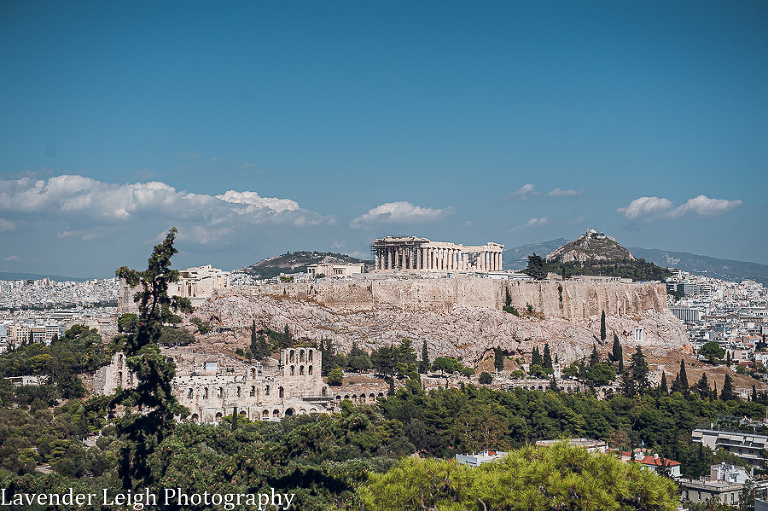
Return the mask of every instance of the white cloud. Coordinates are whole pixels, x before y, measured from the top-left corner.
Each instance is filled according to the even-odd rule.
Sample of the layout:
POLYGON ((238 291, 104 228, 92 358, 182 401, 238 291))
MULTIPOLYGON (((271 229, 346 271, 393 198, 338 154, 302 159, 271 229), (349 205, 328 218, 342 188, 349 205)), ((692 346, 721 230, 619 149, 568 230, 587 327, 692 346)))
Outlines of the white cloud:
POLYGON ((0 231, 12 231, 16 229, 16 225, 11 221, 1 218, 0 219, 0 231))
MULTIPOLYGON (((291 224, 299 226, 326 224, 333 225, 336 220, 301 208, 297 202, 290 199, 262 197, 256 192, 231 190, 217 196, 179 191, 167 184, 155 181, 146 183, 112 184, 77 175, 63 175, 44 180, 23 179, 15 180, 0 180, 0 209, 34 216, 53 217, 67 221, 78 218, 78 229, 68 227, 58 234, 59 238, 94 239, 103 235, 103 229, 107 226, 143 218, 188 226, 188 237, 202 243, 208 243, 221 237, 218 233, 226 233, 243 224, 291 224)), ((9 228, 13 223, 2 221, 0 227, 9 228)))
POLYGON ((454 208, 450 207, 440 209, 426 208, 415 206, 408 202, 393 202, 383 204, 370 210, 365 214, 354 219, 349 225, 354 228, 363 228, 370 224, 383 223, 418 223, 435 221, 444 218, 452 212, 454 208))
POLYGON ((741 205, 743 201, 739 200, 711 199, 702 194, 675 208, 673 203, 666 198, 650 197, 641 197, 632 201, 627 207, 616 209, 629 220, 641 220, 674 219, 691 215, 706 216, 710 217, 719 215, 729 211, 741 205))
POLYGON ((526 223, 526 227, 536 227, 547 224, 548 222, 548 218, 546 217, 541 217, 539 218, 532 218, 526 223))
POLYGON ((549 196, 557 197, 564 196, 573 196, 582 195, 585 189, 576 190, 570 189, 563 190, 558 187, 546 193, 549 196))
POLYGON ((254 168, 258 166, 256 164, 245 161, 244 160, 240 168, 243 169, 254 168))
POLYGON ((673 218, 684 216, 690 213, 702 216, 716 216, 727 212, 741 205, 742 201, 738 200, 710 199, 703 194, 691 199, 671 212, 673 218))
POLYGON ((15 255, 11 255, 4 258, 5 261, 10 262, 20 261, 21 259, 19 256, 15 255))
POLYGON ((616 211, 623 214, 628 220, 635 220, 642 217, 650 218, 661 217, 669 212, 673 205, 668 199, 655 197, 641 197, 634 200, 625 208, 620 208, 616 211))
POLYGON ((526 184, 516 191, 510 193, 505 196, 505 199, 511 199, 516 198, 520 200, 527 200, 529 195, 537 195, 538 193, 533 191, 537 185, 531 184, 526 184))

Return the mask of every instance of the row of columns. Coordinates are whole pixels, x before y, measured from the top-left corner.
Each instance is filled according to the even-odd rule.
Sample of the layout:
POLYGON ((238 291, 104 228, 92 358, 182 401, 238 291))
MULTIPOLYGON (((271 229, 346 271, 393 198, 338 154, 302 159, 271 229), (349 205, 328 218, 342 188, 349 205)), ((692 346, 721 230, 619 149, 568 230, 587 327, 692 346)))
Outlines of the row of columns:
POLYGON ((385 247, 375 247, 375 269, 379 271, 396 269, 405 270, 465 271, 471 270, 480 271, 500 271, 502 267, 502 251, 483 250, 470 252, 460 248, 419 246, 395 246, 385 247))

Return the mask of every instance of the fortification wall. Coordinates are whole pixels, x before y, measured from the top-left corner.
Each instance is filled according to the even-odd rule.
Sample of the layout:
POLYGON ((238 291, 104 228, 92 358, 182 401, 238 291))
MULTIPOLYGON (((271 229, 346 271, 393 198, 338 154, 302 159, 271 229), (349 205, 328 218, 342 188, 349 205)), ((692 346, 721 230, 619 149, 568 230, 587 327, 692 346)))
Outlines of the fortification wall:
POLYGON ((666 310, 666 290, 664 284, 573 281, 518 281, 465 277, 428 279, 410 278, 375 279, 354 281, 319 280, 313 283, 294 283, 272 284, 255 288, 257 294, 304 299, 318 302, 334 310, 360 312, 386 308, 413 310, 447 311, 455 307, 480 307, 501 311, 509 291, 511 305, 523 312, 529 303, 534 309, 547 317, 578 321, 588 319, 604 311, 612 315, 639 315, 651 310, 661 313, 666 310))

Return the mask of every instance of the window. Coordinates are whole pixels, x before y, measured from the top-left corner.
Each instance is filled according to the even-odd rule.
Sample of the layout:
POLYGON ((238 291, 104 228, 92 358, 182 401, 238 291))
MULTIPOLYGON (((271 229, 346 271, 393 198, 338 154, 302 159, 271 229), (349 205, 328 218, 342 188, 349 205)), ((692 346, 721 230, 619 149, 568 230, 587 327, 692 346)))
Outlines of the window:
POLYGON ((250 397, 254 397, 255 395, 255 386, 252 386, 250 390, 250 397))
POLYGON ((266 396, 270 395, 270 387, 268 384, 265 388, 265 394, 266 396))

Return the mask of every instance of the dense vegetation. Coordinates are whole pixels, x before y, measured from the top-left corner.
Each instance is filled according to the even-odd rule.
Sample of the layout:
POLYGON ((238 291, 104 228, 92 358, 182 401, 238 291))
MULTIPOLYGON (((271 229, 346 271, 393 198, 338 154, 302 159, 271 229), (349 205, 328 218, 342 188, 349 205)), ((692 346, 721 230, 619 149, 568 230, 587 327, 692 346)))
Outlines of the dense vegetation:
POLYGON ((351 264, 370 263, 372 262, 359 259, 341 253, 298 251, 300 252, 288 252, 285 254, 260 261, 243 269, 245 272, 257 278, 264 279, 268 279, 279 276, 281 273, 288 274, 306 272, 309 265, 317 264, 325 260, 330 261, 334 264, 351 264))
POLYGON ((667 277, 671 276, 669 270, 660 267, 641 259, 632 260, 626 259, 607 261, 593 260, 582 262, 574 261, 566 263, 558 263, 550 266, 559 273, 567 276, 582 275, 589 275, 593 276, 598 275, 632 279, 634 281, 660 281, 667 277))

